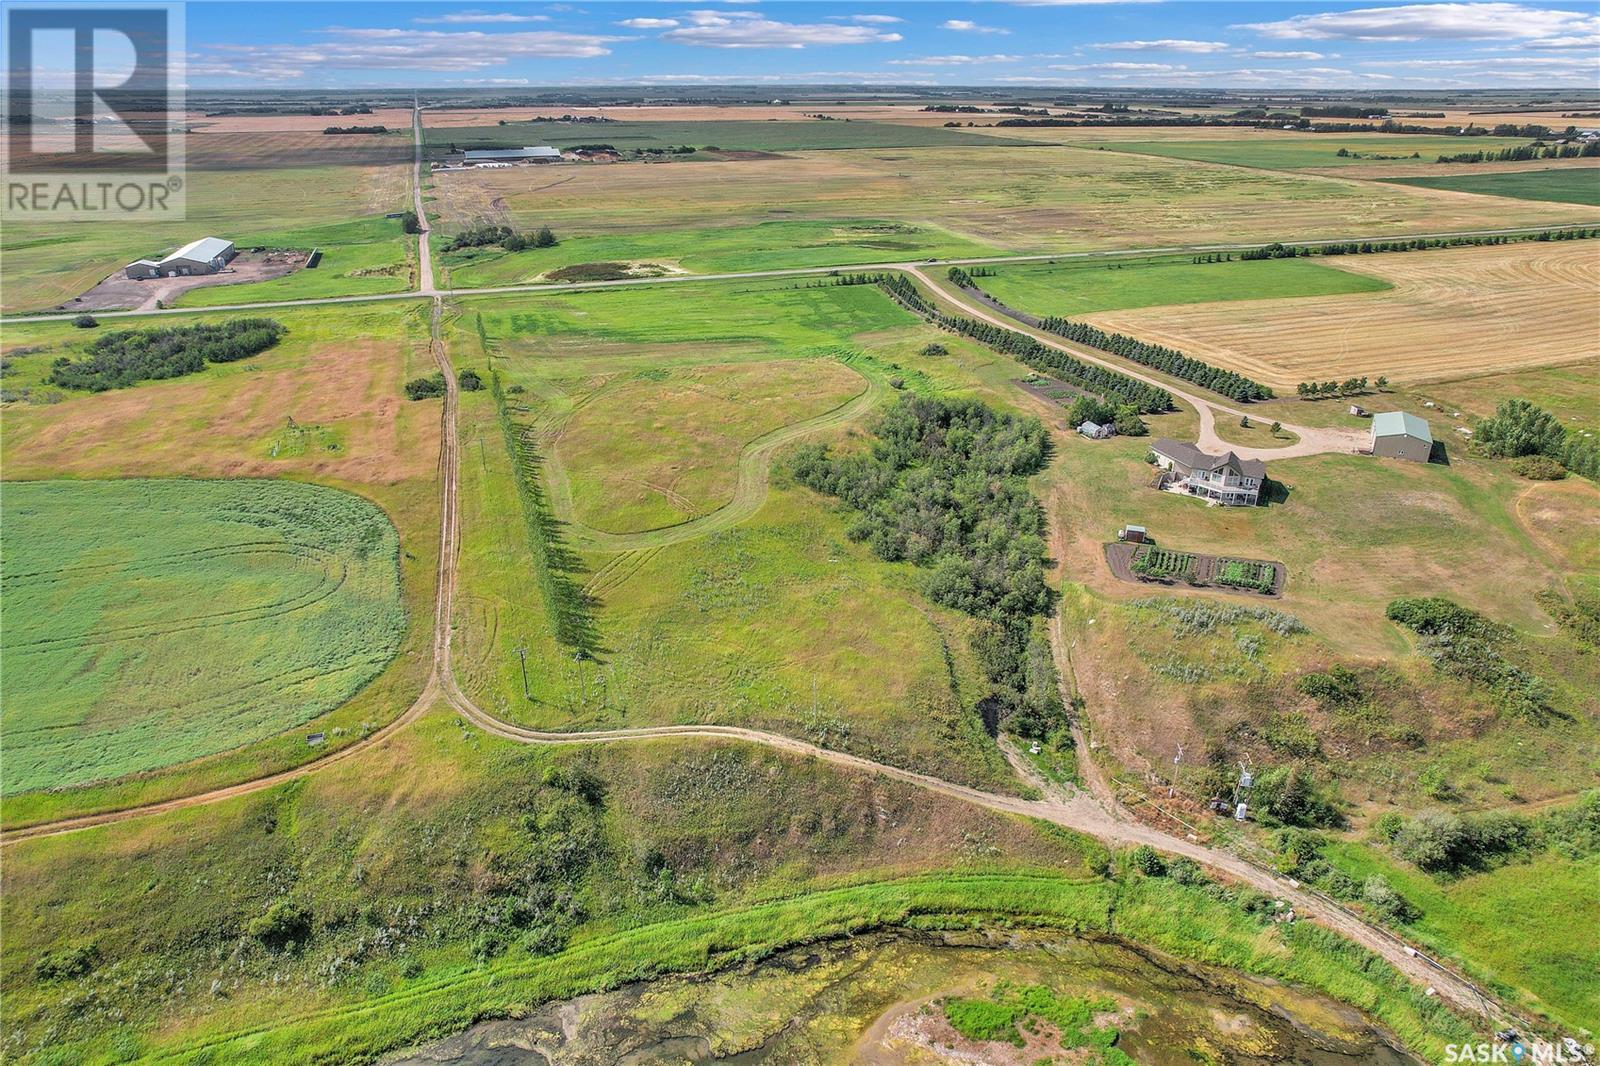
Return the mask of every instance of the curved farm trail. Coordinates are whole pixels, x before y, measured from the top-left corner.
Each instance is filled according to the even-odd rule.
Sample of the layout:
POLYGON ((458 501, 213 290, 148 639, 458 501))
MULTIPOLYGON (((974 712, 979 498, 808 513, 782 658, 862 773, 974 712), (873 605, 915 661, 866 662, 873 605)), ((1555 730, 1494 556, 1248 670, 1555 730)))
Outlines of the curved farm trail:
POLYGON ((1134 364, 1111 360, 1095 350, 1083 347, 999 314, 962 292, 953 292, 939 286, 917 266, 906 266, 906 272, 919 280, 939 298, 957 307, 966 315, 1020 333, 1081 360, 1099 365, 1168 391, 1173 397, 1193 407, 1199 416, 1200 424, 1197 445, 1203 451, 1218 453, 1230 451, 1244 459, 1286 459, 1332 452, 1355 453, 1360 452, 1368 441, 1362 430, 1320 427, 1307 427, 1282 423, 1283 428, 1300 438, 1296 443, 1274 448, 1240 446, 1227 443, 1216 432, 1217 412, 1236 417, 1249 415, 1244 409, 1198 395, 1138 369, 1134 364))
MULTIPOLYGON (((442 698, 458 715, 490 734, 512 742, 547 745, 618 743, 677 738, 710 738, 752 743, 856 772, 885 777, 998 812, 1036 818, 1119 845, 1144 845, 1192 860, 1285 901, 1304 917, 1320 922, 1381 957, 1418 984, 1434 988, 1441 997, 1468 1013, 1515 1017, 1464 978, 1421 955, 1387 931, 1238 856, 1137 823, 1112 799, 1105 805, 1087 792, 1063 790, 1041 780, 1013 747, 1006 754, 1021 775, 1037 787, 1043 798, 1031 799, 997 794, 773 733, 733 726, 691 725, 566 732, 531 730, 499 719, 481 709, 460 688, 453 675, 451 637, 459 545, 457 383, 442 336, 443 300, 435 293, 431 316, 431 350, 446 382, 440 452, 441 514, 431 673, 420 695, 401 716, 370 736, 316 762, 248 782, 166 802, 39 825, 7 833, 2 840, 6 844, 222 801, 260 791, 349 759, 405 728, 442 698)), ((418 212, 423 229, 419 245, 426 260, 428 234, 425 216, 418 212)), ((1106 785, 1090 772, 1099 793, 1106 785)), ((419 168, 416 202, 421 208, 419 168)))
POLYGON ((626 533, 602 531, 582 522, 576 515, 565 471, 553 453, 545 459, 551 488, 550 501, 557 518, 566 525, 565 532, 574 547, 618 553, 666 546, 728 529, 755 515, 768 496, 772 459, 779 448, 818 431, 851 422, 873 408, 885 391, 885 385, 872 373, 864 373, 866 387, 844 403, 821 415, 774 429, 747 443, 740 452, 735 490, 730 501, 703 515, 673 525, 626 533))

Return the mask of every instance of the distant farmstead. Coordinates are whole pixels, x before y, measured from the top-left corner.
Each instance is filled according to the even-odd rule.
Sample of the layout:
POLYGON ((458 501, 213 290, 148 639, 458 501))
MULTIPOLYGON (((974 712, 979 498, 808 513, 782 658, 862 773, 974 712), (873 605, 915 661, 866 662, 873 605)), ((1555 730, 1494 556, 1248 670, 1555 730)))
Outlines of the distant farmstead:
POLYGON ((1404 412, 1392 411, 1374 414, 1371 425, 1371 451, 1374 456, 1396 458, 1425 463, 1430 461, 1434 442, 1427 422, 1420 417, 1404 412))
POLYGON ((1266 469, 1263 461, 1239 459, 1232 451, 1216 456, 1205 453, 1194 445, 1162 437, 1151 446, 1157 465, 1163 472, 1160 487, 1205 498, 1209 501, 1230 506, 1252 506, 1258 504, 1261 491, 1266 482, 1266 469))
POLYGON ((125 268, 125 276, 131 279, 146 279, 215 274, 237 255, 234 242, 214 237, 204 237, 190 243, 160 260, 139 259, 125 268))
POLYGON ((562 155, 558 149, 548 146, 534 146, 512 149, 468 150, 464 152, 464 161, 469 164, 500 163, 510 163, 523 161, 540 162, 552 162, 561 161, 562 155))

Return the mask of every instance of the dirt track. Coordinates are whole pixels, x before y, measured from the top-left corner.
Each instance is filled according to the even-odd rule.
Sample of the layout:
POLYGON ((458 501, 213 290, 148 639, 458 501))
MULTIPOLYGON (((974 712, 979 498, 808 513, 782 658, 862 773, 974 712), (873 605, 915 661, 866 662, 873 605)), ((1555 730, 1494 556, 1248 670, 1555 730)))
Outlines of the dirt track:
MULTIPOLYGON (((1325 924, 1380 956, 1419 984, 1430 986, 1465 1013, 1510 1016, 1466 980, 1413 952, 1393 935, 1239 857, 1134 822, 1111 794, 1083 747, 1085 767, 1093 793, 1065 792, 1040 782, 1012 749, 1007 757, 1045 796, 1037 800, 995 794, 773 733, 728 726, 673 726, 567 733, 532 730, 498 720, 475 705, 455 683, 451 659, 451 623, 459 548, 457 384, 441 335, 442 297, 433 295, 432 351, 446 382, 440 457, 441 523, 434 624, 433 669, 423 690, 407 711, 376 734, 314 763, 252 781, 168 802, 30 827, 5 834, 4 845, 221 801, 259 791, 346 760, 397 733, 442 698, 460 715, 489 734, 519 743, 571 745, 688 737, 721 739, 753 743, 850 770, 887 777, 995 811, 1040 819, 1119 845, 1145 845, 1190 859, 1286 901, 1299 914, 1325 924)), ((424 229, 420 241, 423 263, 427 263, 428 237, 419 180, 415 197, 424 229)), ((1058 627, 1051 627, 1057 662, 1065 665, 1058 627)), ((431 271, 424 265, 420 278, 424 291, 432 289, 431 271)), ((1185 396, 1204 411, 1207 402, 1185 396)))

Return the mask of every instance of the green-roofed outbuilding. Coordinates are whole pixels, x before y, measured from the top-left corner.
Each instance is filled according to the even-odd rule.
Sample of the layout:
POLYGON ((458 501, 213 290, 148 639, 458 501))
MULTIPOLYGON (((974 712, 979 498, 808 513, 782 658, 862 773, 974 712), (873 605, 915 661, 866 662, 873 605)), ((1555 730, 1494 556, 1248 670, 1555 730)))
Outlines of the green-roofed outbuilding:
POLYGON ((1371 451, 1374 456, 1396 458, 1425 463, 1429 461, 1433 447, 1433 438, 1427 422, 1418 416, 1405 412, 1391 411, 1374 414, 1371 425, 1371 451))

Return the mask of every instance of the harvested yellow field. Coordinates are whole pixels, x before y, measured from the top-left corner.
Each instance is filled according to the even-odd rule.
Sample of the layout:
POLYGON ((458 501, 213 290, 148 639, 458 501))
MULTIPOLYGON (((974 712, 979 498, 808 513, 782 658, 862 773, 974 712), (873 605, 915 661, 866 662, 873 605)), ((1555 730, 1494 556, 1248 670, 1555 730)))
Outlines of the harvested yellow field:
POLYGON ((1086 316, 1096 325, 1178 348, 1192 355, 1251 376, 1282 390, 1303 381, 1385 376, 1395 383, 1442 380, 1471 374, 1576 362, 1593 356, 1600 331, 1600 243, 1573 240, 1322 260, 1329 265, 1389 281, 1394 289, 1373 293, 1134 309, 1086 316))

